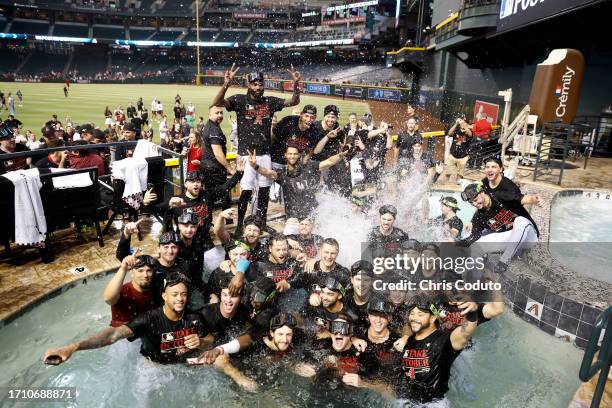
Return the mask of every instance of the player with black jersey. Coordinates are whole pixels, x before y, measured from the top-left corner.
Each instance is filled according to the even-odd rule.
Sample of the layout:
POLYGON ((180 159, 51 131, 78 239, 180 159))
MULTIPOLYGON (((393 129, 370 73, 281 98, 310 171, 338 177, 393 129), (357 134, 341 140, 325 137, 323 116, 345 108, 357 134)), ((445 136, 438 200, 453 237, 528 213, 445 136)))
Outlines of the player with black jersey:
POLYGON ((299 115, 289 115, 280 120, 274 128, 274 133, 272 137, 272 162, 276 164, 286 164, 285 153, 289 142, 298 149, 301 155, 308 157, 318 141, 316 129, 313 124, 316 119, 317 109, 314 105, 305 105, 299 115))
POLYGON ((384 256, 390 256, 396 253, 401 247, 401 242, 408 240, 408 234, 401 229, 393 226, 397 215, 397 209, 392 205, 384 205, 379 208, 380 222, 379 226, 374 228, 370 233, 368 237, 368 241, 372 250, 379 249, 384 250, 384 256))
MULTIPOLYGON (((238 154, 245 162, 249 149, 258 153, 257 162, 261 167, 271 169, 271 126, 274 113, 286 107, 298 105, 300 100, 300 90, 299 85, 300 73, 291 66, 289 70, 294 82, 294 90, 292 98, 287 100, 279 98, 264 96, 264 75, 260 72, 251 73, 247 76, 248 88, 246 95, 233 95, 225 100, 225 94, 238 70, 233 63, 232 68, 225 72, 224 83, 211 105, 224 107, 229 111, 235 111, 237 116, 238 146, 238 154)), ((241 195, 238 210, 237 232, 241 232, 243 220, 254 189, 258 190, 257 214, 264 224, 267 222, 267 210, 271 181, 265 177, 261 177, 254 171, 248 168, 241 181, 241 195)))
POLYGON ((453 240, 460 239, 463 228, 463 223, 456 213, 460 210, 456 198, 449 196, 443 196, 440 200, 440 207, 442 215, 437 218, 436 221, 441 223, 443 227, 443 232, 446 238, 453 240))
POLYGON ((241 262, 241 260, 247 260, 250 249, 248 245, 238 240, 233 240, 225 245, 225 251, 229 259, 229 270, 225 270, 220 267, 215 269, 210 276, 208 281, 210 292, 210 303, 216 303, 220 301, 216 293, 219 293, 221 289, 218 285, 225 277, 233 278, 239 272, 243 273, 247 270, 250 263, 241 262))
MULTIPOLYGON (((340 112, 336 105, 327 105, 324 109, 324 118, 320 121, 315 122, 313 126, 316 130, 318 135, 318 140, 313 152, 313 159, 319 161, 325 160, 339 153, 343 149, 351 148, 354 144, 347 134, 338 124, 338 120, 340 112)), ((324 175, 325 183, 329 191, 335 192, 347 198, 351 196, 352 190, 351 182, 350 165, 349 161, 345 159, 329 169, 324 175)))
POLYGON ((546 205, 545 201, 538 195, 530 195, 522 194, 519 187, 512 181, 503 175, 503 162, 497 157, 490 157, 485 160, 485 178, 482 179, 483 191, 488 194, 494 197, 501 202, 513 202, 520 201, 521 205, 535 204, 542 208, 546 205))
POLYGON ((367 314, 368 303, 373 293, 373 281, 374 279, 373 266, 370 262, 363 260, 355 262, 351 267, 350 271, 351 275, 351 287, 349 292, 345 301, 349 307, 357 312, 358 318, 358 324, 365 326, 367 314))
POLYGON ((414 297, 409 308, 409 322, 412 333, 401 353, 402 357, 398 362, 394 371, 395 380, 393 386, 398 397, 422 403, 443 399, 447 391, 451 367, 455 359, 464 348, 475 331, 477 324, 477 313, 473 311, 466 314, 465 324, 450 331, 445 330, 438 327, 437 310, 434 303, 422 294, 414 297))
POLYGON ((400 132, 397 137, 394 150, 396 154, 399 165, 402 159, 408 159, 411 155, 413 143, 414 140, 422 140, 422 137, 420 133, 417 129, 417 122, 415 118, 409 118, 406 122, 406 132, 400 132))
MULTIPOLYGON (((249 164, 256 172, 279 183, 283 189, 285 204, 285 214, 288 221, 293 218, 299 219, 310 216, 317 206, 315 194, 318 190, 320 182, 321 171, 329 168, 340 162, 345 153, 340 153, 330 157, 324 161, 318 162, 312 160, 304 162, 297 147, 293 146, 293 141, 289 141, 285 154, 287 165, 284 170, 273 170, 260 166, 257 161, 256 151, 249 151, 249 164)), ((298 220, 292 220, 293 223, 298 220)))
MULTIPOLYGON (((226 221, 232 217, 234 213, 234 209, 228 209, 221 212, 215 223, 214 232, 223 245, 228 245, 234 240, 240 241, 248 245, 250 249, 247 258, 251 263, 259 260, 263 260, 267 258, 267 239, 262 239, 263 229, 263 223, 256 216, 247 216, 244 221, 244 228, 241 235, 235 235, 234 239, 230 235, 225 228, 226 221)), ((222 268, 227 271, 229 268, 223 268, 223 263, 222 268)))
POLYGON ((505 273, 511 259, 519 250, 533 246, 538 240, 539 233, 534 221, 519 200, 501 202, 493 196, 489 195, 483 191, 482 183, 469 184, 462 194, 463 200, 471 203, 477 210, 474 214, 471 222, 472 226, 471 235, 457 242, 464 246, 470 246, 470 253, 473 258, 482 257, 485 253, 498 252, 504 252, 495 267, 497 273, 505 273))
POLYGON ((305 263, 304 270, 307 276, 304 283, 308 288, 326 274, 331 274, 340 279, 340 280, 344 287, 348 289, 350 285, 350 280, 351 276, 349 270, 336 262, 337 257, 339 253, 339 242, 333 238, 326 238, 323 242, 320 252, 320 260, 310 260, 305 263))
POLYGON ((161 204, 172 211, 172 219, 177 220, 184 210, 188 209, 198 217, 199 224, 197 238, 205 251, 214 247, 210 231, 212 225, 214 204, 215 197, 223 194, 227 194, 238 182, 242 175, 242 165, 240 165, 235 174, 221 185, 211 187, 207 185, 203 186, 203 175, 198 171, 192 172, 188 172, 185 177, 185 192, 178 196, 170 198, 167 203, 161 204))
POLYGON ((299 218, 298 230, 298 234, 288 235, 289 245, 293 248, 299 249, 305 254, 308 259, 316 259, 318 256, 319 250, 323 243, 324 238, 322 236, 312 233, 314 222, 312 218, 308 217, 299 218))
POLYGON ((188 290, 189 280, 182 274, 171 274, 164 282, 162 297, 164 301, 163 306, 137 316, 131 323, 117 327, 109 327, 86 339, 60 348, 48 350, 42 359, 47 363, 56 365, 65 362, 75 351, 100 348, 108 346, 122 339, 131 338, 142 338, 141 354, 158 363, 178 363, 185 362, 187 358, 192 356, 195 351, 209 345, 203 340, 207 332, 207 328, 200 314, 187 311, 188 290))
POLYGON ((370 377, 381 379, 385 378, 389 372, 394 368, 400 356, 399 352, 394 347, 394 343, 398 340, 400 336, 388 328, 394 309, 392 304, 386 300, 383 296, 378 295, 373 297, 368 304, 367 313, 367 319, 368 323, 367 330, 359 336, 365 339, 367 343, 363 358, 365 366, 374 368, 369 372, 370 377))
MULTIPOLYGON (((190 267, 190 263, 178 257, 179 247, 181 240, 180 235, 172 231, 161 233, 159 240, 159 258, 154 258, 154 264, 153 268, 155 272, 153 278, 153 286, 160 289, 163 285, 163 280, 169 275, 173 273, 189 274, 190 267)), ((142 219, 136 222, 130 222, 125 225, 118 243, 116 253, 116 258, 121 261, 127 256, 133 253, 131 249, 131 236, 138 231, 138 225, 142 219)))

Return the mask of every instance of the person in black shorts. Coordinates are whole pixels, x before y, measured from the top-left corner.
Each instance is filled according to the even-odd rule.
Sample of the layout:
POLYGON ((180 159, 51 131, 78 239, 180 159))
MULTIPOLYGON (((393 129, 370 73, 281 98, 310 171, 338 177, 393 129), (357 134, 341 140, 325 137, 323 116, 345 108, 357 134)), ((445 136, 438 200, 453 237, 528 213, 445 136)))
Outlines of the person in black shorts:
POLYGON ((372 250, 377 249, 383 249, 386 257, 392 255, 400 249, 401 243, 409 238, 407 233, 393 225, 396 219, 397 213, 397 209, 392 205, 384 205, 379 208, 380 221, 380 225, 372 230, 368 237, 368 241, 372 250))
MULTIPOLYGON (((220 186, 226 183, 228 174, 233 174, 234 172, 226 158, 227 150, 227 139, 220 126, 223 120, 223 107, 217 106, 210 106, 208 114, 208 120, 202 129, 202 137, 204 144, 201 166, 201 170, 206 178, 206 183, 209 188, 220 186)), ((222 209, 230 208, 231 202, 229 192, 220 191, 221 196, 213 197, 215 201, 222 198, 222 209)))
MULTIPOLYGON (((245 161, 249 150, 258 152, 257 163, 264 168, 271 169, 271 134, 272 118, 274 113, 284 108, 298 105, 300 101, 300 73, 291 66, 289 70, 294 82, 294 90, 292 98, 287 100, 275 97, 264 96, 264 75, 260 72, 251 73, 247 76, 248 88, 246 95, 233 95, 225 100, 225 94, 238 70, 233 63, 231 69, 225 72, 224 83, 211 105, 224 107, 229 111, 236 111, 238 126, 238 154, 245 161)), ((258 190, 257 214, 265 225, 267 221, 267 210, 271 181, 267 178, 258 176, 257 172, 248 169, 241 180, 241 195, 238 210, 237 235, 240 235, 245 214, 252 195, 253 190, 258 190)))
POLYGON ((47 350, 43 358, 46 363, 56 365, 67 361, 75 351, 100 348, 108 346, 122 339, 129 339, 142 338, 142 343, 140 351, 142 355, 158 363, 183 363, 195 353, 198 349, 202 349, 208 345, 204 338, 207 334, 207 326, 199 313, 190 312, 185 309, 188 299, 189 280, 186 276, 179 274, 172 274, 164 281, 162 297, 164 301, 163 306, 142 314, 138 316, 128 324, 117 327, 109 327, 86 339, 60 348, 47 350))
POLYGON ((402 358, 397 361, 393 375, 394 379, 392 383, 398 398, 410 400, 421 404, 443 399, 448 389, 448 383, 453 362, 466 345, 476 329, 478 316, 476 311, 472 311, 466 314, 466 320, 465 324, 451 331, 440 329, 438 321, 438 311, 435 304, 426 296, 422 294, 414 297, 409 308, 409 322, 412 333, 405 346, 401 351, 402 358))
POLYGON ((256 151, 249 151, 249 164, 256 172, 279 183, 283 189, 285 201, 285 213, 287 220, 295 223, 299 219, 311 216, 317 205, 315 194, 319 188, 321 171, 329 168, 340 162, 345 153, 340 153, 330 157, 322 162, 317 162, 313 160, 304 163, 298 148, 294 146, 292 141, 290 141, 285 152, 285 157, 287 161, 287 165, 285 169, 276 171, 260 166, 257 161, 256 151))
POLYGON ((440 200, 441 206, 440 206, 442 215, 436 219, 437 221, 442 223, 444 237, 453 241, 461 238, 461 234, 463 230, 463 223, 456 213, 460 210, 456 198, 449 196, 443 196, 440 200))

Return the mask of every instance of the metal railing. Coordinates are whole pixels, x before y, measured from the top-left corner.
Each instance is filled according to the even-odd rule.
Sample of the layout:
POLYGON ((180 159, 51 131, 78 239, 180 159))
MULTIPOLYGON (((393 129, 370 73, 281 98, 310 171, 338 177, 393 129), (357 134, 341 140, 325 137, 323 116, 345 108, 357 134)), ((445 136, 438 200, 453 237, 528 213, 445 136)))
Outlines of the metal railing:
POLYGON ((599 407, 608 377, 612 363, 612 327, 609 325, 612 320, 612 307, 608 307, 597 319, 592 331, 582 362, 579 373, 580 380, 584 382, 588 381, 600 370, 597 384, 592 398, 590 407, 595 408, 599 407), (605 329, 605 333, 597 359, 593 362, 601 333, 605 329))

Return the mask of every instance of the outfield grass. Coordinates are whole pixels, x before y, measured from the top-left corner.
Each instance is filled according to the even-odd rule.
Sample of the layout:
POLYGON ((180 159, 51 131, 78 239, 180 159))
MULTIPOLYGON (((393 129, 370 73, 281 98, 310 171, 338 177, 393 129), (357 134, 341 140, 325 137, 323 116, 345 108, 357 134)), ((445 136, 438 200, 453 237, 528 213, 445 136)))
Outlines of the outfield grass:
MULTIPOLYGON (((16 117, 23 122, 23 128, 31 130, 40 137, 40 129, 45 122, 51 119, 52 114, 56 114, 63 123, 68 115, 74 124, 92 122, 97 126, 104 128, 104 110, 107 105, 113 111, 119 104, 125 109, 130 101, 136 105, 137 98, 142 97, 146 108, 150 111, 151 102, 154 97, 160 99, 170 120, 173 119, 172 109, 175 95, 180 94, 184 103, 193 102, 196 108, 196 115, 206 117, 208 108, 220 87, 183 85, 93 84, 71 84, 68 98, 64 97, 63 84, 35 83, 11 83, 1 82, 0 88, 7 96, 10 91, 14 96, 18 88, 23 94, 23 107, 18 107, 15 102, 16 117)), ((321 119, 324 106, 331 103, 337 104, 341 111, 341 123, 347 122, 349 112, 354 111, 359 115, 370 111, 367 102, 302 95, 300 107, 310 103, 317 106, 321 119)), ((230 123, 226 116, 222 127, 227 136, 230 132, 230 123)), ((246 89, 230 88, 226 95, 229 96, 235 93, 244 93, 246 89)), ((292 108, 288 108, 279 113, 279 118, 292 114, 292 108)), ((286 93, 266 92, 266 94, 289 98, 290 94, 286 93)), ((0 117, 5 120, 9 111, 1 110, 0 117)), ((158 125, 154 122, 155 136, 158 141, 158 125)))

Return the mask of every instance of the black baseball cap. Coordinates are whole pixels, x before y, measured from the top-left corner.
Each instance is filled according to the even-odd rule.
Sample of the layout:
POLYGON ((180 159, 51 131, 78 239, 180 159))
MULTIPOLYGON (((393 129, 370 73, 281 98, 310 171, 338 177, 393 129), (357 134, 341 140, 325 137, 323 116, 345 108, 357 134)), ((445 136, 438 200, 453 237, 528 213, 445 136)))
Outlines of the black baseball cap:
POLYGON ((395 206, 391 205, 384 205, 379 208, 379 215, 381 215, 381 216, 388 213, 392 215, 395 218, 397 214, 397 210, 395 206))
POLYGON ((320 288, 326 288, 333 291, 340 293, 344 296, 346 294, 346 290, 338 278, 338 277, 332 275, 328 276, 323 276, 320 280, 320 288))
POLYGON ((228 253, 232 250, 238 247, 242 247, 244 249, 248 252, 250 249, 249 245, 239 240, 231 240, 230 242, 225 245, 225 251, 228 253))
POLYGON ((9 127, 5 124, 1 122, 0 123, 0 140, 2 139, 11 138, 14 136, 13 133, 9 127))
POLYGON ((93 133, 94 129, 93 125, 89 123, 85 124, 80 126, 80 133, 93 133))
POLYGON ((180 283, 184 284, 189 288, 191 281, 187 276, 179 272, 175 272, 170 274, 165 278, 164 277, 163 285, 162 289, 165 290, 166 288, 174 286, 180 283))
POLYGON ((250 291, 252 299, 259 303, 263 303, 274 298, 276 288, 276 284, 270 278, 266 277, 259 277, 252 285, 250 291))
POLYGON ((140 256, 136 256, 136 261, 134 265, 134 268, 140 268, 144 266, 147 266, 151 268, 154 268, 156 264, 155 258, 154 258, 149 255, 138 255, 140 256))
POLYGON ((360 273, 372 277, 374 276, 373 269, 373 265, 369 261, 363 260, 359 260, 352 265, 350 270, 351 274, 351 276, 354 276, 360 273))
POLYGON ((401 245, 402 250, 407 250, 405 251, 412 250, 418 251, 420 252, 422 248, 421 244, 418 240, 414 239, 407 239, 402 242, 401 245))
POLYGON ((339 108, 335 105, 326 105, 324 109, 324 116, 328 115, 329 113, 333 113, 335 116, 339 116, 340 112, 339 108))
POLYGON ((159 239, 159 245, 166 245, 172 243, 177 244, 180 242, 180 238, 178 234, 173 231, 169 231, 167 232, 162 233, 159 239))
POLYGON ((484 161, 485 166, 487 164, 485 163, 491 162, 491 161, 496 163, 501 167, 503 168, 503 163, 501 159, 499 157, 495 156, 492 156, 488 158, 484 161))
POLYGON ((297 318, 293 313, 289 312, 281 312, 273 317, 270 322, 270 330, 273 331, 283 326, 287 326, 293 329, 297 326, 297 318))
POLYGON ((482 183, 478 182, 480 183, 477 183, 469 184, 464 190, 461 194, 463 201, 471 202, 475 198, 482 192, 482 183))
POLYGON ((316 106, 309 104, 304 106, 301 113, 303 114, 306 113, 314 115, 317 115, 317 110, 316 106))
POLYGON ((259 81, 263 82, 264 80, 264 74, 261 72, 252 72, 247 75, 247 81, 250 83, 257 81, 259 81))
POLYGON ((423 137, 419 134, 418 134, 413 137, 412 136, 411 145, 419 144, 423 144, 424 140, 423 137))
POLYGON ((199 171, 195 170, 197 171, 191 171, 186 173, 185 177, 185 181, 201 181, 202 179, 202 175, 199 171))
POLYGON ((369 300, 367 310, 368 314, 380 314, 388 316, 392 314, 394 310, 393 304, 385 298, 381 296, 376 296, 369 300))
POLYGON ((188 224, 197 225, 200 223, 196 214, 190 211, 184 211, 178 218, 177 220, 178 224, 188 224))

